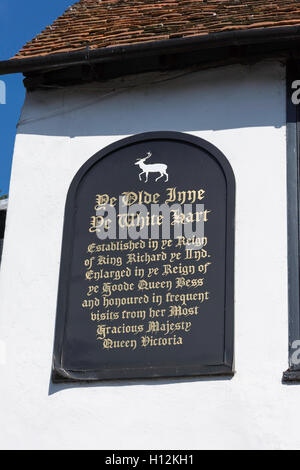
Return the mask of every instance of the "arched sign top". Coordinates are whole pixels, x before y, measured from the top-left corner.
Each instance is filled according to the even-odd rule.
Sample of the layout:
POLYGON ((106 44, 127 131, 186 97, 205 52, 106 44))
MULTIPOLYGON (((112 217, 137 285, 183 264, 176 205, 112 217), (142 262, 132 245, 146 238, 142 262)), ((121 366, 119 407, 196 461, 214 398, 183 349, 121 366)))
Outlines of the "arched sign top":
POLYGON ((233 172, 227 159, 215 146, 200 138, 177 132, 151 132, 123 139, 110 145, 93 156, 82 166, 71 184, 66 205, 57 312, 52 381, 71 381, 206 375, 233 375, 234 240, 235 184, 233 172))
POLYGON ((228 160, 222 152, 214 145, 206 140, 196 136, 174 131, 153 131, 139 134, 119 140, 109 145, 102 149, 86 161, 78 171, 71 183, 68 195, 68 199, 72 199, 81 180, 84 176, 97 162, 122 148, 131 146, 141 142, 148 142, 163 139, 187 143, 202 149, 209 155, 219 164, 223 171, 229 187, 235 191, 235 177, 231 166, 228 160))

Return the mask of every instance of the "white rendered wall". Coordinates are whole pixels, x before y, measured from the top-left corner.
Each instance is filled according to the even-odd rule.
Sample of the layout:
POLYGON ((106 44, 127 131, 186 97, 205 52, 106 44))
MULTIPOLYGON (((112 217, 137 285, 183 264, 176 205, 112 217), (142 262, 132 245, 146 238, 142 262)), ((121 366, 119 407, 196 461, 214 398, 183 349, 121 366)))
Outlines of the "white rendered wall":
POLYGON ((27 98, 20 121, 14 155, 6 236, 0 282, 0 340, 6 347, 6 360, 0 361, 0 447, 16 449, 46 448, 169 449, 206 449, 300 448, 300 387, 281 385, 282 372, 287 368, 288 324, 287 295, 286 172, 285 107, 285 69, 278 63, 263 63, 253 66, 236 66, 195 73, 143 77, 150 85, 134 87, 134 79, 125 80, 120 91, 111 91, 108 84, 32 93, 27 98), (235 172, 237 187, 236 248, 236 374, 232 380, 196 380, 117 383, 107 383, 90 386, 52 386, 50 381, 64 207, 68 187, 75 173, 88 158, 105 146, 125 136, 153 130, 176 130, 199 136, 213 143, 227 156, 235 172))

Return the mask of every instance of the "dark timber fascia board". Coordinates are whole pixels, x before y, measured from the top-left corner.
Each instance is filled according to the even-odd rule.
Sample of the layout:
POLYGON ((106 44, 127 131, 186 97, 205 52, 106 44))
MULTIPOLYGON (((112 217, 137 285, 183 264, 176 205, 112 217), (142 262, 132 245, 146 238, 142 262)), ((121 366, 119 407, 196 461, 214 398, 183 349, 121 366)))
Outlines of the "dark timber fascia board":
POLYGON ((119 61, 123 59, 159 55, 164 53, 169 54, 199 50, 215 49, 233 46, 238 46, 258 44, 262 45, 271 43, 276 44, 285 43, 292 47, 292 43, 300 40, 300 26, 291 26, 287 27, 280 27, 264 28, 213 33, 203 36, 155 41, 139 44, 102 48, 90 50, 89 48, 82 50, 51 54, 28 58, 22 58, 0 61, 0 75, 16 73, 24 73, 76 66, 86 64, 106 63, 112 61, 119 61))
POLYGON ((293 87, 292 85, 294 80, 300 80, 300 69, 298 61, 290 61, 287 63, 286 92, 287 126, 287 200, 288 218, 288 287, 289 309, 289 369, 283 373, 282 383, 293 383, 300 382, 300 365, 294 364, 293 358, 295 341, 299 342, 300 338, 300 187, 299 183, 300 155, 300 143, 299 139, 300 125, 300 105, 293 104, 292 99, 293 87))

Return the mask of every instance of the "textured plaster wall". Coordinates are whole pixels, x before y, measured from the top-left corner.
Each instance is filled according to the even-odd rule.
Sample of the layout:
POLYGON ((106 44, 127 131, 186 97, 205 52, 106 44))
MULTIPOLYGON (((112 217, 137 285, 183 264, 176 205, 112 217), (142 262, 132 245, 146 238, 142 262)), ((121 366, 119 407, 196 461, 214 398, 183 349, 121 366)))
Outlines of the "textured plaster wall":
POLYGON ((213 448, 299 448, 300 388, 281 385, 281 374, 287 367, 288 324, 287 297, 286 172, 285 109, 285 69, 278 63, 262 63, 254 66, 235 66, 203 72, 143 77, 144 85, 132 79, 122 81, 122 87, 113 89, 109 84, 31 93, 27 97, 20 121, 15 147, 6 235, 0 276, 0 342, 7 355, 0 362, 0 448, 113 448, 213 448), (67 190, 73 177, 82 164, 98 150, 125 136, 152 130, 176 130, 199 136, 213 143, 227 156, 235 173, 237 186, 236 251, 236 374, 232 380, 198 380, 110 383, 91 386, 54 386, 49 384, 53 342, 64 207, 67 190))

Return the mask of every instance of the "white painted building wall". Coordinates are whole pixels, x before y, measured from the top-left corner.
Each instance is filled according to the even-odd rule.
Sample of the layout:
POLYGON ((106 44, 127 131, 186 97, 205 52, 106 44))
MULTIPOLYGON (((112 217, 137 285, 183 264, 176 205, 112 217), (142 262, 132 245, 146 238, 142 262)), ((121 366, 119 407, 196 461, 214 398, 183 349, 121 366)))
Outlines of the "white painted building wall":
POLYGON ((288 352, 286 183, 285 70, 279 63, 268 62, 250 66, 234 66, 194 73, 177 72, 170 75, 146 75, 143 79, 147 84, 137 86, 133 78, 122 81, 122 89, 110 89, 109 84, 30 93, 27 97, 19 124, 14 155, 6 236, 0 280, 0 337, 2 354, 0 359, 0 447, 16 449, 137 449, 245 449, 300 448, 300 387, 281 385, 282 372, 287 368, 288 352), (105 146, 128 135, 155 130, 176 130, 199 136, 214 144, 227 156, 234 170, 237 186, 236 253, 236 374, 232 380, 193 379, 102 383, 95 385, 50 385, 50 379, 65 198, 73 176, 86 160, 105 146))

